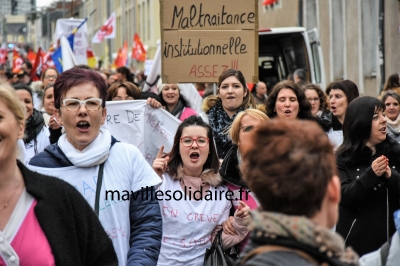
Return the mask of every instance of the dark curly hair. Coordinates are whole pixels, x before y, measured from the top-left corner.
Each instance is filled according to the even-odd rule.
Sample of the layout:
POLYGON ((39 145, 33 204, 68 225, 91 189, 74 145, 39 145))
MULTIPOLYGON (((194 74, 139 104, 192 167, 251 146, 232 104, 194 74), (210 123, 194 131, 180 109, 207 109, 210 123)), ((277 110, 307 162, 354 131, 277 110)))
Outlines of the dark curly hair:
POLYGON ((277 99, 279 92, 283 89, 288 89, 292 90, 295 94, 297 98, 299 105, 299 112, 297 116, 298 119, 316 121, 315 117, 311 113, 311 106, 306 97, 302 89, 298 85, 291 81, 285 80, 276 84, 272 90, 267 100, 267 105, 266 103, 267 110, 267 114, 271 119, 277 116, 277 114, 274 110, 277 99))
POLYGON ((307 84, 303 89, 304 93, 307 90, 313 90, 317 92, 320 103, 320 110, 327 111, 329 110, 328 101, 327 103, 327 98, 326 94, 322 91, 321 87, 315 84, 307 84))

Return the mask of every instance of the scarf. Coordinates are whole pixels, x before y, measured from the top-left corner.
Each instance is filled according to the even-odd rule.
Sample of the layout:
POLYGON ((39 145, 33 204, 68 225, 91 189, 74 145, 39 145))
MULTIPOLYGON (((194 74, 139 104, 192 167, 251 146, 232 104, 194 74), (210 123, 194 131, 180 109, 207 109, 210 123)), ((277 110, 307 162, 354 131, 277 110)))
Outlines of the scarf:
POLYGON ((78 150, 67 140, 66 135, 68 134, 63 134, 58 141, 58 145, 65 155, 75 167, 90 167, 98 165, 106 161, 108 157, 111 146, 111 136, 110 132, 106 129, 100 129, 98 136, 86 147, 81 151, 78 150))
POLYGON ((24 138, 23 139, 25 144, 27 144, 34 140, 35 154, 36 152, 36 139, 42 129, 43 129, 44 121, 42 114, 38 110, 34 109, 33 108, 33 112, 31 116, 26 120, 25 125, 25 131, 24 138))
POLYGON ((387 119, 387 124, 390 128, 391 131, 397 135, 400 134, 400 115, 395 119, 397 120, 393 121, 389 119, 387 119))
MULTIPOLYGON (((174 116, 178 118, 179 118, 185 106, 184 105, 180 99, 179 98, 177 104, 174 108, 170 113, 174 116)), ((167 109, 169 112, 168 108, 167 109)))
POLYGON ((214 132, 214 137, 217 147, 221 147, 224 151, 228 147, 232 146, 232 143, 228 136, 227 132, 226 132, 229 127, 232 123, 239 112, 245 110, 241 106, 232 117, 231 119, 223 108, 221 103, 218 100, 215 105, 208 111, 208 115, 209 123, 214 132))
POLYGON ((326 254, 327 257, 336 258, 351 265, 357 265, 358 259, 358 255, 350 248, 345 249, 345 245, 342 237, 339 235, 324 227, 320 226, 303 216, 293 216, 280 213, 268 212, 252 211, 250 218, 246 221, 249 230, 255 230, 258 237, 273 238, 280 237, 292 239, 303 244, 314 247, 321 253, 326 254))

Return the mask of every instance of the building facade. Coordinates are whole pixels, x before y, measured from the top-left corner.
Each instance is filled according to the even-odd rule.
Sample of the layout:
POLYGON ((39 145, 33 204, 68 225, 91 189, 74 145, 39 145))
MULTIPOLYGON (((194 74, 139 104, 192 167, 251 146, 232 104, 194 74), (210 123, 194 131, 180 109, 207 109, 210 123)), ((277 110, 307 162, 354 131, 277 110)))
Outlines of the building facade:
POLYGON ((357 84, 362 95, 377 96, 388 76, 400 71, 400 55, 397 46, 400 42, 400 30, 399 26, 400 16, 400 1, 368 0, 278 0, 279 4, 270 8, 263 7, 260 0, 259 19, 261 28, 296 26, 301 26, 309 30, 316 28, 319 36, 323 54, 325 73, 328 82, 350 79, 357 84))

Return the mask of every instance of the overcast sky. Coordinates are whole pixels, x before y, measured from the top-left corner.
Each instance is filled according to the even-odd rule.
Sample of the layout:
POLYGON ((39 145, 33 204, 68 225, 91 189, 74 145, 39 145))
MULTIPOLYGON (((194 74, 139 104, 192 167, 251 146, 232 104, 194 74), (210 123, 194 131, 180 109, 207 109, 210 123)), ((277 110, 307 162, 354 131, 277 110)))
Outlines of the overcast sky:
POLYGON ((39 7, 48 6, 54 1, 52 0, 36 0, 36 6, 39 7))

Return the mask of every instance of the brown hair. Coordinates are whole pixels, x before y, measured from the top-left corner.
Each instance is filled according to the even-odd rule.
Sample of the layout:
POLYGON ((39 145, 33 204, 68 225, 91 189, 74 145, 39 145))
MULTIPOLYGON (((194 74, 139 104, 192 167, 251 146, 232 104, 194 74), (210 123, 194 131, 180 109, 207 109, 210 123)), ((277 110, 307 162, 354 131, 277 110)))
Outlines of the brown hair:
MULTIPOLYGON (((47 86, 45 86, 43 90, 42 100, 43 104, 45 99, 46 93, 46 92, 49 88, 53 88, 53 95, 54 93, 54 83, 52 83, 48 84, 47 86)), ((53 97, 54 99, 54 94, 53 97)))
POLYGON ((107 101, 112 101, 114 97, 116 97, 118 93, 118 89, 122 87, 126 89, 126 94, 136 100, 140 99, 140 95, 141 93, 137 86, 130 82, 126 81, 127 82, 116 82, 112 84, 108 90, 108 94, 107 101))
POLYGON ((285 80, 276 84, 269 95, 266 105, 267 109, 267 114, 271 119, 277 116, 275 109, 276 102, 280 91, 283 89, 288 89, 292 90, 295 94, 297 98, 299 105, 299 111, 297 117, 299 119, 310 120, 315 121, 314 117, 311 113, 311 106, 309 102, 308 102, 304 93, 300 86, 291 81, 285 80))
POLYGON ((52 70, 56 71, 57 75, 57 77, 60 75, 57 69, 53 67, 49 67, 47 68, 42 72, 41 79, 43 81, 46 74, 47 70, 52 70))
POLYGON ((253 141, 251 145, 243 148, 243 160, 242 169, 245 180, 258 199, 263 210, 282 213, 290 215, 304 215, 311 218, 320 209, 326 193, 328 183, 336 173, 336 164, 332 146, 327 136, 317 123, 311 121, 275 119, 262 126, 258 127, 251 133, 250 137, 253 141))
MULTIPOLYGON (((252 94, 247 87, 245 79, 241 71, 233 69, 229 69, 225 71, 219 76, 218 85, 217 94, 219 94, 220 87, 223 81, 229 77, 231 76, 235 76, 239 81, 243 87, 245 92, 247 91, 247 95, 243 98, 243 101, 240 107, 244 107, 244 109, 250 108, 254 108, 255 104, 254 99, 252 94)), ((213 95, 209 95, 204 101, 206 106, 210 107, 215 106, 216 102, 220 102, 221 104, 221 99, 217 96, 213 95)))
POLYGON ((303 89, 304 93, 307 90, 313 90, 317 92, 320 103, 320 110, 327 111, 329 110, 328 106, 328 102, 327 100, 328 98, 326 94, 322 91, 321 87, 315 84, 307 84, 303 89))

